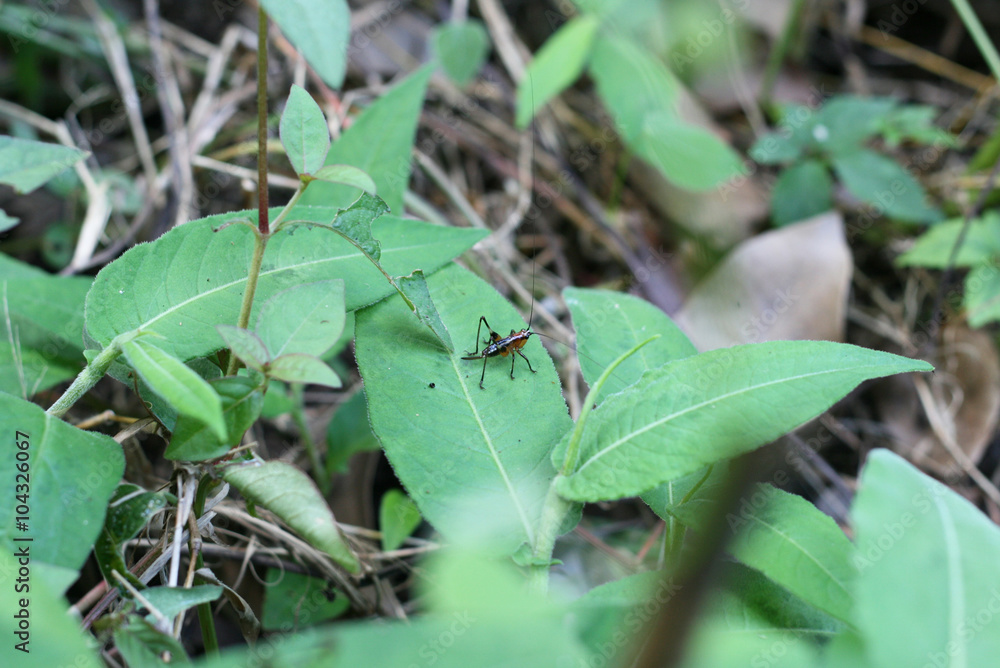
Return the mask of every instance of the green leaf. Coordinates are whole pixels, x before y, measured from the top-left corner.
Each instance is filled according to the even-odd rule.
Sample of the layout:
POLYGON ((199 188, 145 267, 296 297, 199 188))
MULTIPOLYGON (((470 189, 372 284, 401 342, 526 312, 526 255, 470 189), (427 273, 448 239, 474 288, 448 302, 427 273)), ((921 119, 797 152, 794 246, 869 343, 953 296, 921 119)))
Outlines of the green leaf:
POLYGON ((778 178, 773 189, 771 198, 772 212, 772 219, 775 225, 779 227, 811 218, 832 208, 832 196, 833 183, 828 170, 821 162, 813 159, 806 159, 784 170, 778 178))
POLYGON ((903 372, 932 370, 928 363, 852 346, 827 342, 785 341, 737 346, 690 356, 648 373, 629 392, 609 397, 591 417, 581 445, 580 463, 575 473, 558 481, 558 491, 566 498, 581 501, 609 500, 639 494, 663 482, 691 473, 702 466, 753 450, 821 413, 864 380, 903 372))
POLYGON ((732 472, 728 461, 721 461, 676 479, 660 484, 641 495, 642 500, 660 517, 665 520, 673 518, 687 526, 698 530, 705 526, 705 522, 710 521, 718 511, 718 499, 723 498, 725 487, 732 484, 732 472))
POLYGON ((944 129, 934 126, 934 119, 939 114, 938 108, 928 105, 907 104, 896 108, 880 123, 880 132, 884 137, 888 146, 894 147, 905 141, 928 145, 938 144, 947 147, 955 147, 958 143, 956 137, 944 129))
POLYGON ((211 585, 197 585, 188 588, 163 586, 151 587, 143 591, 143 597, 165 617, 172 618, 181 613, 200 604, 218 600, 224 591, 222 587, 211 585))
POLYGON ((538 110, 579 78, 589 58, 591 46, 600 23, 594 15, 581 15, 571 19, 546 41, 526 69, 518 86, 517 97, 516 124, 518 128, 526 128, 538 110))
POLYGON ((345 402, 340 405, 328 425, 326 436, 327 449, 326 454, 327 477, 331 478, 336 473, 347 473, 348 463, 352 455, 357 452, 372 451, 378 450, 380 446, 369 423, 366 397, 363 389, 356 392, 345 402))
POLYGON ((886 119, 898 103, 895 99, 884 97, 863 97, 848 95, 838 95, 827 101, 816 114, 811 133, 815 144, 823 150, 832 153, 852 153, 866 140, 876 134, 886 119))
MULTIPOLYGON (((412 152, 415 141, 417 124, 422 107, 428 81, 434 67, 428 65, 416 71, 391 89, 361 114, 332 146, 327 156, 326 165, 348 164, 367 172, 377 185, 378 191, 392 212, 398 215, 403 214, 403 196, 409 183, 412 152)), ((300 205, 347 206, 357 198, 357 189, 345 185, 312 182, 299 201, 300 205)))
MULTIPOLYGON (((45 549, 43 541, 35 541, 30 548, 31 561, 30 596, 17 595, 15 589, 20 557, 16 556, 6 544, 0 547, 0 584, 8 594, 0 597, 0 632, 5 640, 0 647, 0 663, 6 666, 72 666, 76 668, 102 668, 106 665, 92 648, 92 636, 82 630, 78 621, 73 618, 62 595, 62 590, 70 585, 79 573, 73 570, 70 580, 63 587, 42 576, 38 570, 37 549, 45 549), (27 629, 21 628, 22 619, 26 619, 27 629), (29 604, 21 605, 27 598, 29 604)), ((69 513, 63 513, 65 520, 73 519, 73 525, 79 525, 79 516, 71 517, 69 513)), ((99 521, 91 528, 99 529, 99 521)), ((1 508, 6 508, 12 504, 4 503, 1 508)), ((5 522, 4 529, 13 525, 5 522)))
MULTIPOLYGON (((538 373, 530 374, 524 361, 515 356, 515 379, 511 381, 511 357, 486 358, 484 389, 478 387, 484 364, 479 360, 461 360, 462 352, 444 352, 436 338, 414 318, 400 297, 392 297, 357 313, 356 354, 368 397, 371 423, 398 477, 427 520, 451 540, 469 538, 482 541, 483 548, 508 554, 533 537, 541 505, 554 472, 548 456, 552 445, 572 426, 552 362, 538 341, 530 339, 522 350, 538 373)), ((522 318, 493 288, 456 265, 450 265, 427 278, 428 290, 446 327, 467 343, 470 354, 475 346, 479 316, 485 316, 500 332, 527 327, 522 318)))
POLYGON ((284 462, 272 461, 260 465, 252 464, 231 465, 222 470, 221 476, 249 500, 273 512, 315 547, 325 552, 350 573, 359 573, 360 565, 356 557, 341 537, 332 514, 321 494, 311 479, 298 469, 284 462))
POLYGON ((490 44, 489 36, 481 21, 471 19, 460 23, 452 23, 434 28, 431 33, 431 41, 432 47, 445 73, 459 86, 465 86, 477 73, 488 55, 490 44))
POLYGON ((32 585, 45 581, 54 594, 62 594, 76 579, 102 526, 107 504, 124 471, 124 459, 121 446, 106 435, 83 431, 47 414, 37 405, 0 392, 0 424, 6 439, 0 464, 0 474, 8 483, 8 500, 0 505, 0 547, 14 553, 26 543, 17 539, 30 538, 31 567, 34 574, 32 585), (30 514, 25 531, 18 528, 17 521, 19 501, 16 494, 27 494, 30 514), (17 484, 27 484, 29 488, 18 488, 17 484), (19 474, 27 476, 28 480, 18 479, 19 474))
POLYGON ((851 622, 850 610, 853 603, 852 588, 855 571, 851 559, 854 555, 853 546, 833 520, 804 499, 770 486, 759 485, 744 496, 738 513, 731 513, 727 518, 730 529, 737 532, 727 550, 743 563, 755 569, 810 604, 846 622, 851 622))
MULTIPOLYGON (((232 225, 213 233, 213 228, 248 214, 241 212, 189 222, 168 232, 154 242, 133 247, 101 271, 86 298, 87 335, 104 347, 117 335, 141 329, 164 336, 157 344, 183 359, 203 356, 224 347, 214 325, 237 322, 253 246, 252 231, 241 225, 232 225)), ((344 278, 346 309, 353 310, 382 298, 393 288, 354 245, 327 229, 294 226, 273 236, 267 247, 256 295, 257 307, 278 292, 302 283, 344 278)), ((419 266, 429 273, 485 236, 485 231, 441 227, 383 215, 373 226, 384 247, 381 263, 387 272, 404 275, 419 266)), ((329 223, 339 212, 328 207, 297 207, 291 215, 318 223, 329 223)))
POLYGON ((342 387, 342 382, 336 373, 317 356, 299 353, 290 353, 279 356, 268 365, 267 376, 289 383, 319 384, 335 388, 342 387))
POLYGON ((286 632, 316 625, 322 622, 339 617, 350 609, 350 602, 347 597, 328 588, 328 583, 322 579, 276 569, 269 569, 264 581, 275 584, 268 584, 264 600, 261 624, 267 630, 286 632))
POLYGON ((148 341, 138 338, 126 343, 123 347, 124 354, 129 363, 149 387, 172 406, 180 415, 187 415, 207 424, 220 439, 227 437, 220 398, 212 389, 205 380, 179 360, 148 341))
POLYGON ((994 261, 975 265, 966 277, 964 282, 965 290, 963 304, 967 312, 969 325, 973 327, 980 327, 990 322, 1000 320, 1000 274, 994 261))
POLYGON ((0 254, 0 390, 23 396, 29 396, 75 375, 83 367, 82 344, 84 300, 92 282, 91 278, 53 276, 0 254))
POLYGON ((169 653, 171 665, 190 666, 190 662, 182 644, 171 636, 159 631, 147 620, 131 618, 126 626, 116 629, 113 636, 114 644, 130 668, 161 668, 166 665, 163 659, 164 652, 169 653))
POLYGON ((4 211, 0 210, 0 232, 4 232, 9 230, 16 226, 20 222, 19 218, 11 216, 4 211))
POLYGON ((319 3, 306 0, 262 0, 261 5, 269 17, 280 27, 282 32, 328 86, 336 90, 341 87, 346 69, 347 50, 350 34, 350 10, 345 0, 325 0, 319 3))
POLYGON ((227 377, 210 380, 209 384, 220 397, 226 428, 226 439, 221 439, 203 422, 185 415, 179 417, 164 455, 168 459, 179 461, 200 461, 220 457, 240 442, 244 433, 248 430, 261 414, 264 399, 260 387, 247 377, 227 377))
POLYGON ((273 357, 288 353, 304 353, 319 356, 327 352, 337 341, 343 331, 346 318, 344 300, 344 280, 337 279, 303 284, 278 293, 262 305, 254 330, 273 357))
POLYGON ((320 108, 311 95, 299 86, 293 84, 284 111, 281 116, 279 126, 279 135, 287 156, 297 174, 312 174, 322 166, 330 147, 330 138, 326 120, 320 108))
POLYGON ((397 277, 397 283, 401 291, 414 306, 414 313, 418 319, 431 330, 449 352, 454 351, 454 345, 447 330, 438 313, 430 296, 424 275, 422 270, 415 270, 410 276, 397 277))
POLYGON ((619 134, 631 147, 640 140, 646 118, 651 115, 673 109, 680 85, 663 63, 649 50, 626 35, 615 32, 597 34, 594 43, 588 71, 595 82, 602 101, 613 117, 619 134))
POLYGON ((810 107, 799 105, 788 105, 782 109, 782 118, 777 130, 760 136, 749 150, 750 157, 758 163, 772 165, 788 163, 796 161, 808 150, 819 151, 813 132, 817 119, 817 114, 810 107))
POLYGON ((350 165, 337 164, 323 166, 312 174, 315 178, 326 182, 343 184, 357 188, 373 195, 377 194, 377 187, 373 179, 366 172, 350 165))
POLYGON ((697 350, 684 334, 663 311, 642 299, 623 293, 590 289, 568 288, 562 293, 572 316, 578 349, 585 352, 580 357, 581 370, 588 385, 592 386, 608 364, 624 352, 655 334, 661 334, 660 338, 643 347, 619 365, 600 392, 602 398, 622 390, 637 381, 645 372, 681 358, 696 354, 697 350))
POLYGON ((26 193, 34 190, 88 155, 87 152, 65 146, 5 136, 0 136, 0 183, 11 185, 18 193, 26 193))
POLYGON ((412 533, 423 519, 415 503, 404 493, 397 489, 389 489, 381 499, 379 515, 379 525, 382 535, 382 550, 387 552, 397 549, 412 533))
MULTIPOLYGON (((896 262, 898 266, 920 266, 937 269, 943 269, 947 267, 956 242, 965 226, 965 219, 959 218, 942 222, 931 228, 917 239, 911 248, 901 255, 896 262)), ((979 218, 970 221, 966 235, 955 259, 955 267, 969 267, 984 262, 989 262, 994 255, 1000 252, 1000 212, 988 211, 979 218)))
POLYGON ((833 165, 839 179, 854 196, 871 207, 876 216, 883 210, 886 216, 904 221, 928 223, 938 221, 940 213, 926 204, 926 193, 917 181, 895 161, 866 149, 860 149, 853 152, 833 155, 833 165))
POLYGON ((129 571, 123 559, 125 542, 135 537, 149 522, 152 517, 167 505, 167 498, 161 493, 148 492, 136 485, 129 483, 122 483, 115 491, 109 503, 103 529, 94 546, 94 552, 99 568, 109 587, 120 587, 119 583, 112 573, 117 572, 139 589, 145 588, 129 571))
POLYGON ((1000 610, 1000 573, 995 566, 1000 558, 1000 529, 969 502, 886 449, 872 450, 864 467, 852 512, 858 554, 855 563, 859 571, 855 589, 854 621, 863 636, 870 666, 936 665, 947 666, 989 666, 1000 653, 1000 636, 989 624, 1000 610))
POLYGON ((636 154, 657 168, 668 180, 685 189, 696 191, 709 190, 738 175, 742 168, 740 157, 726 144, 708 130, 682 121, 665 112, 646 116, 639 138, 630 145, 636 154))
POLYGON ((272 356, 266 345, 256 333, 231 325, 216 325, 217 331, 227 347, 249 368, 262 372, 265 364, 270 361, 272 356))

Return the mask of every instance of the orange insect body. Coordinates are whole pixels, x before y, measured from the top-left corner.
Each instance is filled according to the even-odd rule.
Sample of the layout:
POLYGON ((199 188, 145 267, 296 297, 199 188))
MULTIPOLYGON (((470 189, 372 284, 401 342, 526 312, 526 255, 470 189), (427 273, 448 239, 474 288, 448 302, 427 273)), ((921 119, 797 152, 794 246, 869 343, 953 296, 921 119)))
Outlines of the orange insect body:
MULTIPOLYGON (((499 356, 505 357, 514 353, 525 359, 531 372, 536 373, 528 359, 521 351, 528 340, 534 333, 530 331, 530 327, 518 331, 512 330, 508 336, 502 337, 492 329, 485 317, 481 315, 477 335, 477 345, 476 352, 469 356, 462 357, 463 360, 470 360, 483 359, 483 369, 480 382, 480 388, 485 389, 483 385, 485 374, 486 362, 488 358, 499 356), (484 347, 480 353, 479 346, 481 328, 484 323, 489 331, 489 339, 483 341, 484 347)), ((513 373, 516 356, 512 356, 512 361, 510 377, 514 379, 513 373)))

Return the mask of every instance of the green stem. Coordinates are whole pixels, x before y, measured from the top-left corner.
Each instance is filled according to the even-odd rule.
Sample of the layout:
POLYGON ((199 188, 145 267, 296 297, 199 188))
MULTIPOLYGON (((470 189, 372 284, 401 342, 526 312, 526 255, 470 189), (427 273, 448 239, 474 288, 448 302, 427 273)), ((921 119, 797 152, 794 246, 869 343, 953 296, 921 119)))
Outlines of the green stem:
POLYGON ((560 496, 556 490, 557 482, 561 475, 557 474, 550 485, 543 507, 538 529, 532 554, 533 562, 530 567, 529 578, 529 587, 535 591, 543 593, 548 589, 548 578, 555 541, 559 534, 559 530, 568 514, 572 511, 576 503, 560 496))
POLYGON ((46 412, 55 417, 62 417, 70 407, 95 385, 106 373, 115 359, 122 353, 120 341, 116 338, 103 350, 80 372, 71 385, 46 412))
MULTIPOLYGON (((254 249, 238 321, 237 326, 243 329, 247 329, 263 258, 269 236, 258 233, 254 233, 254 249)), ((235 355, 231 355, 227 369, 226 376, 232 376, 236 374, 238 367, 238 359, 235 355)))
POLYGON ((966 0, 952 0, 952 3, 977 47, 986 61, 994 77, 1000 81, 1000 55, 972 8, 966 0))
POLYGON ((330 477, 325 474, 326 470, 321 461, 316 447, 310 435, 303 405, 304 399, 303 395, 304 387, 302 383, 293 383, 291 387, 294 399, 294 405, 291 412, 292 417, 299 429, 301 440, 311 463, 312 475, 319 488, 324 495, 329 492, 329 483, 330 477))
POLYGON ((622 362, 646 345, 659 338, 661 335, 655 335, 636 345, 613 361, 604 371, 589 391, 567 447, 560 473, 567 477, 575 471, 578 463, 580 446, 585 425, 593 407, 597 404, 597 400, 602 387, 613 372, 622 362))

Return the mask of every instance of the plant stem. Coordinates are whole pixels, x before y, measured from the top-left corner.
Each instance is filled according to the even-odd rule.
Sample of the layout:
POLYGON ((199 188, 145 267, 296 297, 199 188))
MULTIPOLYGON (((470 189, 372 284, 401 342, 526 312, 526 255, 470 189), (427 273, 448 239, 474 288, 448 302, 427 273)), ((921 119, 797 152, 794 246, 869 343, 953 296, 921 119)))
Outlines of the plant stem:
POLYGON ((62 417, 70 407, 96 384, 105 374, 113 362, 122 352, 120 344, 116 338, 103 350, 80 372, 71 385, 47 411, 47 414, 57 417, 62 417))
POLYGON ((270 231, 268 216, 268 188, 267 119, 267 33, 268 19, 262 5, 260 6, 258 16, 258 76, 257 99, 258 129, 258 219, 260 232, 266 237, 270 231))
MULTIPOLYGON (((247 329, 266 245, 270 235, 254 233, 254 249, 245 289, 237 326, 243 329, 247 329)), ((226 376, 235 375, 238 368, 238 359, 235 355, 231 355, 227 369, 226 376)))
POLYGON ((550 485, 543 507, 535 542, 532 553, 533 562, 530 567, 529 587, 537 592, 544 593, 548 587, 548 578, 555 541, 559 534, 559 530, 567 516, 573 508, 576 502, 570 501, 560 496, 556 490, 557 481, 563 476, 557 474, 550 485))

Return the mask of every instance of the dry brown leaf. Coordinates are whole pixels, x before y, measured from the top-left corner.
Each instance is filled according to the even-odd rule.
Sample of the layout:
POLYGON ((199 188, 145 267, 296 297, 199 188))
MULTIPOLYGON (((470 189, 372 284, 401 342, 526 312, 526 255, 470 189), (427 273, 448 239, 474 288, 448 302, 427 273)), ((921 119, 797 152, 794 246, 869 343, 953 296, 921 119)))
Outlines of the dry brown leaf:
POLYGON ((843 221, 839 213, 829 212, 803 222, 759 235, 741 244, 725 258, 713 272, 695 288, 675 319, 701 351, 739 344, 775 340, 843 340, 845 313, 852 269, 852 258, 845 240, 843 221))

